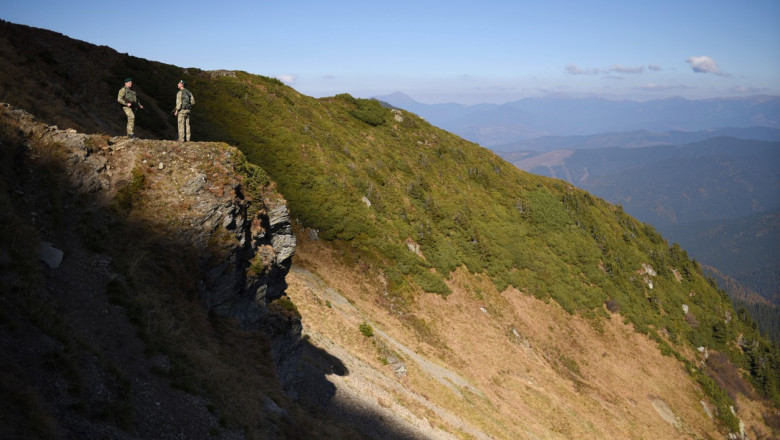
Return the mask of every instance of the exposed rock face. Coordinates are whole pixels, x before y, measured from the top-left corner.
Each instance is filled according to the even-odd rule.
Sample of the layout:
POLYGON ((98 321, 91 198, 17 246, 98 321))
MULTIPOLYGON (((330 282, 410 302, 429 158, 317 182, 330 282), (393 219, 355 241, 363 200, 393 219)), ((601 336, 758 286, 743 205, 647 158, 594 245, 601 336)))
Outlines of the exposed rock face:
POLYGON ((0 107, 0 120, 18 127, 31 144, 58 145, 59 151, 38 151, 31 145, 32 154, 51 154, 64 159, 71 186, 82 193, 90 194, 90 199, 109 206, 117 203, 118 195, 133 203, 133 216, 152 223, 159 232, 194 246, 198 257, 200 273, 200 298, 210 314, 238 319, 245 330, 259 330, 267 305, 284 294, 286 287, 285 276, 289 270, 296 243, 285 201, 269 183, 258 184, 235 170, 238 163, 247 166, 239 150, 220 143, 185 143, 88 135, 41 124, 30 114, 3 103, 0 107))

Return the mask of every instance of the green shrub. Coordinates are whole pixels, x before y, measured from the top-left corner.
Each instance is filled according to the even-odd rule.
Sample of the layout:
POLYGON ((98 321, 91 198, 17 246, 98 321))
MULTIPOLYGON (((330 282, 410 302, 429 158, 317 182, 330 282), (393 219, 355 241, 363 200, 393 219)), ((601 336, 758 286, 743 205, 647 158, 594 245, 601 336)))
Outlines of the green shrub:
POLYGON ((728 395, 726 391, 719 387, 711 377, 698 370, 693 373, 694 379, 699 383, 716 408, 716 415, 726 426, 732 432, 739 432, 739 419, 731 412, 730 408, 735 406, 734 402, 728 395))
POLYGON ((545 189, 539 189, 529 194, 527 205, 533 219, 536 224, 545 228, 551 228, 560 229, 571 222, 568 214, 562 202, 555 197, 551 192, 545 189))
POLYGON ((384 123, 389 110, 384 107, 376 99, 356 99, 357 108, 350 110, 350 115, 359 120, 373 126, 378 126, 384 123))
POLYGON ((344 101, 351 104, 356 105, 358 104, 358 100, 349 94, 347 93, 342 93, 334 96, 334 98, 344 101))
POLYGON ((365 321, 359 325, 359 329, 362 334, 367 338, 371 338, 374 335, 372 326, 366 322, 365 321))
POLYGON ((129 183, 118 190, 115 197, 114 206, 118 209, 126 212, 132 210, 141 201, 142 193, 145 188, 146 180, 144 173, 138 168, 132 169, 131 179, 129 183))
MULTIPOLYGON (((244 192, 244 196, 250 201, 257 200, 262 200, 262 190, 271 183, 268 175, 263 169, 256 165, 247 161, 246 157, 242 155, 236 155, 234 158, 234 169, 243 177, 242 188, 244 192)), ((248 218, 253 218, 262 206, 260 203, 252 203, 247 214, 248 218)))
POLYGON ((422 270, 415 274, 413 278, 416 284, 426 292, 440 294, 446 297, 447 296, 452 293, 451 289, 445 284, 439 275, 426 270, 422 270))
POLYGON ((281 314, 297 318, 301 317, 300 313, 296 306, 289 297, 283 296, 272 301, 269 305, 270 309, 281 313, 281 314))

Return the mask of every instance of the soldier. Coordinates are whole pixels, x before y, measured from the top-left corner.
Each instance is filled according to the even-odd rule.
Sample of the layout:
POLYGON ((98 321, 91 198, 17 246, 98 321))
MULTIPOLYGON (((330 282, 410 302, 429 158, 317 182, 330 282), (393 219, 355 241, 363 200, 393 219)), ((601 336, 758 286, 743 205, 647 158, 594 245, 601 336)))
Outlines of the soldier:
POLYGON ((178 84, 179 91, 177 92, 176 101, 176 106, 174 111, 174 115, 177 116, 178 126, 178 142, 191 141, 190 118, 190 111, 195 102, 194 96, 189 90, 185 88, 186 84, 184 80, 180 80, 178 84))
POLYGON ((135 112, 138 109, 143 109, 143 107, 138 101, 136 93, 131 88, 133 84, 132 78, 125 78, 125 85, 119 92, 117 100, 123 107, 123 109, 127 116, 127 136, 131 138, 135 138, 134 132, 135 112))

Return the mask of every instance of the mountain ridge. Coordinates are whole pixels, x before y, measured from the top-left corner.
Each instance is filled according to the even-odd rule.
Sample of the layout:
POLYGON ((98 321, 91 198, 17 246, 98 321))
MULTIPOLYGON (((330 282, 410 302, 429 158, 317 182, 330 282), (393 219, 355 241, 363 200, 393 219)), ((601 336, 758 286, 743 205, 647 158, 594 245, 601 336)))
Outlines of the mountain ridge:
POLYGON ((747 140, 776 141, 780 140, 780 130, 766 127, 748 127, 744 128, 725 128, 691 132, 672 131, 662 132, 653 132, 646 130, 642 130, 630 132, 618 132, 579 136, 546 136, 508 144, 491 147, 505 158, 511 159, 512 153, 542 153, 565 149, 585 149, 614 147, 629 148, 642 148, 650 146, 671 145, 683 145, 698 142, 717 137, 730 137, 747 140))
POLYGON ((739 98, 716 98, 693 100, 678 97, 648 101, 610 100, 602 98, 578 98, 556 97, 527 98, 502 104, 484 104, 469 106, 449 104, 421 104, 405 96, 394 95, 375 97, 394 105, 393 99, 399 99, 397 106, 419 114, 436 125, 472 141, 491 148, 544 136, 585 136, 608 132, 624 132, 638 130, 646 130, 662 132, 671 130, 688 131, 708 130, 713 128, 761 126, 775 128, 780 128, 780 97, 761 95, 739 98))

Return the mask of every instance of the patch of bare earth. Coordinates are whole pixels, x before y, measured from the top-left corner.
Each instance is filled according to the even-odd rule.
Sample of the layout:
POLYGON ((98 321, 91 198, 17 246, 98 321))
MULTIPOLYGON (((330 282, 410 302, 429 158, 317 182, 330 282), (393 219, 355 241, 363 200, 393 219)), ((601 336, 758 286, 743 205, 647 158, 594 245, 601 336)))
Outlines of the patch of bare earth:
POLYGON ((557 150, 551 152, 514 162, 517 167, 521 169, 528 170, 541 166, 550 167, 563 165, 565 159, 573 154, 575 150, 557 150))
MULTIPOLYGON (((716 423, 701 404, 705 397, 676 358, 662 356, 655 342, 636 332, 617 315, 595 321, 568 314, 555 303, 543 301, 513 289, 497 293, 488 280, 458 270, 449 283, 453 293, 448 297, 423 293, 404 311, 392 311, 384 297, 383 279, 370 270, 348 268, 335 252, 301 234, 293 270, 288 277, 288 293, 301 312, 304 329, 314 344, 334 355, 348 366, 349 374, 331 378, 339 392, 380 408, 385 415, 418 430, 424 438, 558 439, 693 439, 722 438, 716 423), (371 324, 375 335, 367 339, 358 328, 364 322, 371 324), (396 357, 404 366, 400 375, 396 357)), ((754 416, 744 415, 745 424, 761 425, 758 407, 754 416)))

